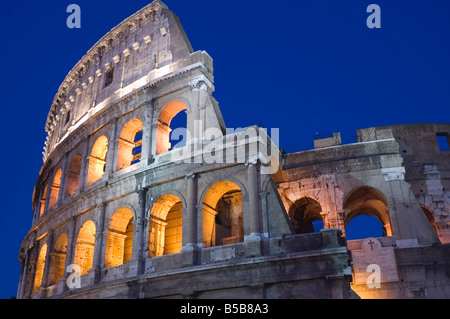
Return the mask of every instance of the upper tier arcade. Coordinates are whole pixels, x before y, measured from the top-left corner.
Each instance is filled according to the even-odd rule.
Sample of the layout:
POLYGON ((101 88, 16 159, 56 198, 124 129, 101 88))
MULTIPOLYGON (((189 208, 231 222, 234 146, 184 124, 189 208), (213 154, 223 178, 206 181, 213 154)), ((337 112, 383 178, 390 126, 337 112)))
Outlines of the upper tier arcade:
MULTIPOLYGON (((160 1, 156 0, 128 18, 115 27, 95 44, 67 75, 54 98, 47 120, 45 129, 48 134, 43 153, 43 159, 45 163, 57 147, 81 126, 108 106, 139 89, 153 85, 197 62, 190 59, 193 50, 177 17, 160 1)), ((209 70, 208 76, 212 82, 212 61, 205 61, 209 70)))

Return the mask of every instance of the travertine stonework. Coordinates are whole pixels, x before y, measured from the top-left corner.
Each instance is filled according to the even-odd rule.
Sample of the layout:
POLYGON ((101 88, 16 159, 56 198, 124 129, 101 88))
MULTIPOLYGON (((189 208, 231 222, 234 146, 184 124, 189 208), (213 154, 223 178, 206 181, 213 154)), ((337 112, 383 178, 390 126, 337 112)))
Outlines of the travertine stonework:
POLYGON ((356 144, 341 145, 340 135, 314 141, 315 149, 291 154, 280 153, 266 132, 255 126, 229 135, 214 96, 213 61, 206 52, 193 50, 176 16, 160 1, 156 0, 121 23, 96 43, 69 73, 56 94, 45 127, 48 134, 43 153, 44 162, 33 193, 33 225, 22 244, 19 257, 22 268, 17 298, 450 298, 450 152, 438 149, 437 136, 449 136, 450 124, 409 124, 358 130, 356 144), (373 215, 383 224, 384 237, 346 241, 345 229, 351 219, 362 214, 373 215), (170 141, 171 121, 179 112, 186 112, 187 145, 173 149, 170 141), (369 288, 367 265, 379 264, 382 274, 378 288, 369 288), (312 221, 322 221, 325 229, 315 232, 312 221))

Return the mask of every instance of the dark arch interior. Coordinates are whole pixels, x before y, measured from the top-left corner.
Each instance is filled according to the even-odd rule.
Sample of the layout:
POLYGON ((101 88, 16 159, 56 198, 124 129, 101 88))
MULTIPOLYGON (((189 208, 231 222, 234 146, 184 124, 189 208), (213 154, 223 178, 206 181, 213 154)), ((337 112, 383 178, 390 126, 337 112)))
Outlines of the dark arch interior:
POLYGON ((319 214, 323 211, 320 205, 317 201, 307 197, 303 197, 295 202, 290 209, 289 214, 295 233, 298 234, 311 233, 319 231, 323 226, 322 216, 319 214))

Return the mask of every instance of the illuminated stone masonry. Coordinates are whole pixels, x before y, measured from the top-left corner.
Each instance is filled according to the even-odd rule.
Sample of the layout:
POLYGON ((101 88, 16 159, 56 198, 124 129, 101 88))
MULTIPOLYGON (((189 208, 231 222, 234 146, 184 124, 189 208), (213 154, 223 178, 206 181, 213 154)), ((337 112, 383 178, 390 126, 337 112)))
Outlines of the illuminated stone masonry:
POLYGON ((315 140, 315 150, 283 155, 276 146, 276 137, 255 126, 229 134, 214 96, 213 62, 206 52, 193 50, 177 17, 160 1, 156 0, 122 22, 96 43, 69 73, 55 96, 45 127, 47 133, 41 170, 33 192, 33 223, 21 246, 19 257, 21 272, 17 298, 378 298, 450 298, 450 216, 450 153, 439 149, 436 136, 449 136, 450 124, 397 125, 358 130, 358 140, 355 144, 341 145, 339 132, 328 138, 315 140), (346 228, 350 220, 361 214, 373 215, 383 226, 385 237, 346 241, 346 228), (173 145, 169 136, 174 130, 172 119, 181 112, 186 112, 185 146, 173 145), (373 273, 365 268, 372 262, 382 271, 374 289, 366 282, 373 273), (315 232, 314 221, 322 221, 324 229, 315 232), (381 255, 371 252, 374 246, 381 255))

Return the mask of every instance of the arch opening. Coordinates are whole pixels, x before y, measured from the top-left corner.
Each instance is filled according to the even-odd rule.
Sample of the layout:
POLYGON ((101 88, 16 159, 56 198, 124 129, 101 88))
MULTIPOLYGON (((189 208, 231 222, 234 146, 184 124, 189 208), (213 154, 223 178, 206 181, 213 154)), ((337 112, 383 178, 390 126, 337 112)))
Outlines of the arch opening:
POLYGON ((373 237, 392 236, 392 233, 390 225, 390 219, 386 201, 381 193, 377 190, 371 187, 363 186, 352 191, 346 200, 344 206, 344 226, 347 239, 364 238, 373 237), (350 228, 348 227, 352 220, 352 224, 350 228))
POLYGON ((323 219, 321 215, 322 209, 320 204, 315 200, 309 197, 304 197, 295 201, 289 210, 288 214, 290 218, 293 227, 296 234, 303 234, 316 232, 320 231, 323 227, 323 219))
POLYGON ((68 170, 66 174, 66 188, 65 186, 66 195, 71 196, 75 193, 79 186, 80 174, 81 170, 82 158, 81 154, 76 154, 78 155, 75 155, 70 164, 68 168, 68 170))
POLYGON ((106 159, 108 148, 108 139, 104 136, 102 136, 97 139, 92 148, 91 153, 88 160, 89 160, 88 174, 87 181, 87 185, 90 185, 103 177, 106 169, 106 159))
POLYGON ((181 252, 182 246, 183 207, 181 200, 178 196, 171 194, 165 194, 158 198, 153 205, 150 213, 149 246, 149 257, 154 257, 172 254, 181 252))
MULTIPOLYGON (((162 154, 167 152, 172 149, 172 143, 179 139, 183 134, 186 139, 187 127, 187 121, 182 123, 183 116, 176 116, 181 112, 187 109, 186 104, 182 102, 177 100, 169 103, 164 107, 160 114, 158 118, 156 131, 156 155, 162 154), (175 121, 172 123, 173 119, 175 121)), ((186 141, 179 141, 176 145, 177 148, 179 148, 186 144, 186 141)))
POLYGON ((89 220, 84 223, 80 230, 77 238, 77 242, 75 250, 75 254, 74 263, 80 267, 80 274, 82 275, 87 274, 88 270, 92 269, 93 263, 95 241, 96 229, 95 225, 93 221, 89 220))
POLYGON ((58 238, 55 244, 52 252, 50 258, 50 263, 49 284, 51 285, 55 284, 64 277, 65 269, 65 264, 67 251, 68 239, 66 234, 62 233, 58 238))
POLYGON ((48 185, 46 185, 42 193, 42 194, 40 202, 40 208, 39 213, 41 217, 44 214, 45 206, 47 195, 48 185))
POLYGON ((229 181, 220 181, 209 188, 204 197, 203 202, 203 220, 202 229, 203 247, 209 247, 236 243, 244 241, 244 230, 243 211, 242 192, 239 186, 233 182, 229 181))
POLYGON ((41 248, 38 257, 38 261, 37 261, 35 277, 34 284, 33 293, 36 292, 41 285, 42 284, 43 274, 45 266, 47 250, 47 244, 44 244, 41 248))
POLYGON ((106 250, 105 255, 105 267, 113 267, 128 263, 132 256, 133 236, 133 223, 134 219, 131 209, 124 207, 117 210, 112 216, 107 234, 106 250))
POLYGON ((49 210, 51 211, 54 207, 57 202, 58 202, 60 187, 62 174, 62 170, 60 169, 58 169, 54 177, 51 189, 50 196, 49 210))
POLYGON ((141 156, 142 147, 143 127, 143 123, 139 118, 134 118, 125 124, 121 132, 118 142, 117 165, 117 171, 135 164, 140 162, 141 156))

